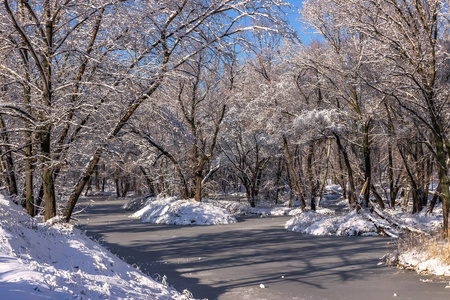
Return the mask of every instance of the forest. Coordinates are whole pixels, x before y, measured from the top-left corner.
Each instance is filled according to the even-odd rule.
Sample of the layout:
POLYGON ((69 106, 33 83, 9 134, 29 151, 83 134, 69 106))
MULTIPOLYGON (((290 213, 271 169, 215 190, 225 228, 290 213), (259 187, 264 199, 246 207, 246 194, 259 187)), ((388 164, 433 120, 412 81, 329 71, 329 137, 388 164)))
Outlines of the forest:
POLYGON ((449 2, 439 0, 304 0, 299 17, 306 28, 318 33, 312 41, 302 40, 290 26, 286 13, 292 8, 282 0, 135 0, 39 0, 2 0, 0 7, 0 139, 1 186, 33 216, 41 214, 46 221, 59 215, 68 223, 77 211, 77 201, 84 193, 111 190, 119 197, 133 195, 164 195, 199 201, 212 195, 241 196, 254 208, 262 199, 313 210, 320 206, 325 185, 338 184, 350 208, 357 210, 375 207, 379 210, 403 207, 414 214, 424 210, 431 212, 437 203, 442 203, 444 233, 449 234, 450 185, 448 172, 450 149, 449 131, 450 35, 449 2))

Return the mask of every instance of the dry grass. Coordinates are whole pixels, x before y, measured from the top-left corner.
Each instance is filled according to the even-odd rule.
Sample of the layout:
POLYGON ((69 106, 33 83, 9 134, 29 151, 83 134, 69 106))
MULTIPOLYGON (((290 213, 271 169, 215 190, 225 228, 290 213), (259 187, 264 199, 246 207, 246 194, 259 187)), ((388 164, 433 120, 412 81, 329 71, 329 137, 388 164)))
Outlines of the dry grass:
POLYGON ((450 265, 450 239, 448 238, 444 239, 442 233, 437 233, 430 236, 412 234, 405 236, 399 243, 398 247, 401 252, 414 250, 424 255, 427 260, 434 259, 439 261, 446 265, 450 265))

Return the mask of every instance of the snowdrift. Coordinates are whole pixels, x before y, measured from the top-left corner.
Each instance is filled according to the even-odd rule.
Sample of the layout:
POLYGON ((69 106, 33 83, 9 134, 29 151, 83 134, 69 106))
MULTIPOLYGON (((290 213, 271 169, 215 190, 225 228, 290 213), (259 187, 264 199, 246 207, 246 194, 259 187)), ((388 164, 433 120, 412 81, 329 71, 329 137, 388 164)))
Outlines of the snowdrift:
POLYGON ((79 230, 68 224, 50 224, 53 219, 45 223, 38 223, 36 219, 29 217, 22 209, 0 194, 0 294, 2 299, 150 299, 187 299, 187 297, 168 287, 149 278, 116 257, 104 248, 87 237, 79 230))
POLYGON ((292 231, 297 232, 315 235, 327 235, 348 236, 363 235, 361 236, 372 235, 377 235, 377 229, 374 224, 366 220, 355 211, 349 212, 349 213, 337 216, 330 214, 329 210, 320 210, 316 212, 312 211, 307 211, 296 214, 293 218, 286 222, 285 227, 288 231, 292 231))
POLYGON ((167 198, 158 199, 150 198, 144 207, 131 215, 130 217, 140 219, 145 223, 163 224, 182 225, 215 225, 235 223, 237 222, 236 218, 226 210, 208 203, 202 202, 197 202, 194 200, 178 200, 172 197, 167 198))

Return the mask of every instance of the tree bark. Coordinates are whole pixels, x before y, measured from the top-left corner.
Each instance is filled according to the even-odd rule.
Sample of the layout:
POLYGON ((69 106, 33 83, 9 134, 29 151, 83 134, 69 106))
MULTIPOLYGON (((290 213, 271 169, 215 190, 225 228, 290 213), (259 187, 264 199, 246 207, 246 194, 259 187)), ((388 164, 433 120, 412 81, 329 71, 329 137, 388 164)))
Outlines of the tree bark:
POLYGON ((309 151, 307 159, 307 167, 308 177, 310 184, 310 200, 311 210, 315 211, 316 209, 316 204, 315 200, 316 196, 316 188, 315 181, 313 177, 313 172, 312 167, 314 152, 314 144, 309 145, 309 151))
POLYGON ((368 188, 365 189, 363 197, 363 205, 364 207, 368 207, 369 202, 370 198, 371 177, 371 169, 370 146, 369 134, 370 126, 370 120, 368 121, 363 126, 363 144, 364 166, 364 179, 367 184, 368 188))
POLYGON ((202 200, 202 184, 203 176, 202 171, 198 171, 198 169, 195 173, 195 191, 194 198, 197 202, 201 202, 202 200))
POLYGON ((302 209, 306 209, 306 203, 302 196, 301 195, 301 191, 298 183, 297 176, 295 170, 291 153, 290 153, 288 144, 286 136, 283 135, 283 139, 284 147, 287 158, 288 163, 292 178, 292 182, 294 186, 296 192, 300 198, 302 207, 302 209))
POLYGON ((343 146, 340 139, 339 135, 333 132, 333 134, 335 137, 337 145, 343 156, 344 160, 344 164, 346 165, 347 171, 350 190, 349 191, 349 203, 350 207, 355 208, 356 206, 356 197, 354 181, 353 177, 353 173, 350 162, 347 152, 343 146))
POLYGON ((6 127, 2 116, 0 114, 0 126, 1 136, 5 145, 4 147, 4 151, 3 155, 5 158, 6 166, 5 167, 6 174, 4 174, 8 177, 9 187, 9 193, 14 196, 18 195, 17 181, 16 179, 14 163, 11 150, 9 146, 10 143, 6 127))
POLYGON ((328 146, 326 160, 326 167, 323 176, 322 180, 318 194, 318 198, 319 198, 317 205, 320 205, 321 200, 322 200, 324 188, 326 184, 327 174, 328 176, 329 163, 331 151, 331 140, 328 140, 328 146))
POLYGON ((279 157, 277 165, 276 182, 276 190, 275 201, 275 205, 278 205, 280 188, 281 174, 282 176, 283 168, 282 159, 280 158, 279 157))

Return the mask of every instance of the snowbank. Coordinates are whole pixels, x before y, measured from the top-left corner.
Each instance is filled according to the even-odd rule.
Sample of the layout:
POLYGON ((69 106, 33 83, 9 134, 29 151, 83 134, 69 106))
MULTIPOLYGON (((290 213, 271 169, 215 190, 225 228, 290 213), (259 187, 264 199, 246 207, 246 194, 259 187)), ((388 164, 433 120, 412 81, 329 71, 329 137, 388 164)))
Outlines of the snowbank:
POLYGON ((0 294, 2 299, 142 299, 146 298, 157 299, 188 299, 182 295, 170 288, 147 277, 142 273, 123 262, 101 246, 91 240, 78 230, 70 225, 64 224, 39 223, 24 213, 22 209, 0 194, 0 294))
POLYGON ((405 235, 398 243, 398 249, 386 255, 384 258, 387 264, 396 265, 401 268, 414 270, 418 273, 429 274, 440 276, 450 276, 450 240, 446 239, 441 239, 439 233, 442 229, 442 221, 443 217, 442 210, 442 205, 439 204, 434 210, 432 214, 427 214, 425 210, 415 215, 399 210, 385 212, 404 226, 420 230, 425 234, 413 234, 405 235))
POLYGON ((122 206, 123 209, 126 210, 136 210, 140 209, 144 206, 145 206, 148 201, 151 201, 156 199, 153 197, 148 198, 142 197, 139 198, 134 198, 129 201, 122 206))
POLYGON ((438 258, 429 257, 428 253, 414 249, 410 249, 398 255, 397 265, 402 268, 415 270, 417 273, 430 274, 440 276, 450 276, 450 265, 448 261, 446 262, 438 258))
POLYGON ((399 209, 394 210, 390 209, 386 209, 382 212, 391 217, 399 223, 403 225, 411 228, 415 228, 426 231, 430 232, 434 232, 440 229, 442 225, 443 216, 442 209, 442 205, 439 204, 434 210, 432 214, 427 214, 425 207, 421 212, 415 214, 411 214, 411 212, 406 212, 399 209))
POLYGON ((440 276, 450 276, 450 241, 438 237, 424 236, 408 236, 398 244, 398 249, 385 255, 382 259, 389 265, 395 265, 400 268, 414 270, 418 273, 435 275, 440 276))
POLYGON ((377 229, 373 223, 366 220, 360 215, 355 210, 338 216, 331 215, 329 210, 320 210, 316 212, 312 211, 307 211, 301 212, 285 223, 285 228, 289 231, 297 232, 315 235, 330 235, 347 236, 364 235, 362 236, 371 235, 377 235, 377 229))
POLYGON ((231 213, 224 209, 205 202, 198 202, 194 200, 177 200, 176 198, 170 197, 171 198, 153 199, 154 198, 149 199, 144 207, 130 216, 132 218, 140 219, 145 223, 163 224, 182 225, 214 225, 235 223, 238 221, 231 213))
POLYGON ((249 215, 272 216, 280 216, 287 215, 291 212, 291 208, 281 206, 271 207, 251 207, 248 202, 242 202, 222 200, 216 200, 206 199, 205 202, 210 203, 215 206, 225 209, 234 215, 249 215))

